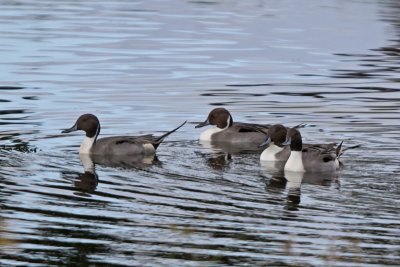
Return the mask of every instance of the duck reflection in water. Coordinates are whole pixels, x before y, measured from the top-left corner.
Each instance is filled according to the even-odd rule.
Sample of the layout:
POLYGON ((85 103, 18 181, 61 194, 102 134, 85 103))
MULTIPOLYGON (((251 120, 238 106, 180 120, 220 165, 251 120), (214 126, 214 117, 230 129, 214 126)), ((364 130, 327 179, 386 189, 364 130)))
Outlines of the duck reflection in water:
POLYGON ((104 156, 100 156, 84 154, 80 154, 80 159, 84 169, 84 173, 80 174, 76 178, 74 182, 75 187, 81 192, 89 193, 93 193, 96 189, 98 184, 99 179, 96 170, 96 164, 106 167, 117 167, 127 169, 143 169, 153 165, 154 164, 162 164, 155 155, 147 156, 138 156, 134 157, 130 156, 114 156, 110 155, 104 156))
POLYGON ((222 152, 211 155, 205 155, 206 162, 209 167, 215 170, 220 171, 224 170, 228 168, 231 162, 232 157, 231 154, 223 152, 222 152))
POLYGON ((221 142, 207 141, 199 140, 199 144, 204 148, 206 148, 212 150, 217 150, 222 151, 229 154, 239 154, 248 152, 251 153, 257 153, 262 149, 258 147, 256 148, 252 148, 248 146, 241 144, 234 144, 221 142))
POLYGON ((77 176, 74 181, 75 188, 80 192, 85 193, 92 193, 96 190, 98 183, 98 176, 95 170, 95 166, 94 162, 90 159, 89 155, 83 154, 81 154, 80 157, 81 162, 84 168, 84 173, 77 176))
POLYGON ((114 167, 128 169, 144 169, 154 164, 160 165, 161 163, 155 154, 147 155, 110 155, 112 154, 106 155, 87 155, 87 154, 83 156, 88 156, 95 164, 107 167, 114 167))
POLYGON ((325 186, 329 186, 338 179, 339 172, 329 172, 313 173, 309 173, 295 172, 285 171, 284 174, 287 181, 286 187, 288 192, 287 200, 288 204, 288 208, 290 207, 297 208, 298 204, 300 204, 301 192, 301 184, 307 184, 325 186))
POLYGON ((275 191, 276 189, 281 190, 286 189, 287 193, 286 202, 286 208, 290 210, 297 210, 299 205, 301 201, 301 184, 307 184, 325 186, 330 186, 332 182, 336 182, 338 179, 339 172, 315 173, 299 172, 295 172, 285 171, 281 168, 282 169, 275 169, 271 170, 271 166, 276 167, 273 165, 268 165, 262 164, 262 167, 268 172, 268 176, 271 178, 267 180, 265 188, 267 192, 275 191))
POLYGON ((253 150, 258 151, 260 150, 259 146, 264 140, 268 130, 269 125, 250 123, 234 122, 231 113, 225 108, 220 107, 212 110, 205 121, 196 125, 195 128, 200 128, 206 126, 212 126, 201 133, 198 140, 203 144, 208 142, 217 146, 227 152, 233 152, 224 150, 226 149, 233 149, 237 151, 246 150, 253 150))

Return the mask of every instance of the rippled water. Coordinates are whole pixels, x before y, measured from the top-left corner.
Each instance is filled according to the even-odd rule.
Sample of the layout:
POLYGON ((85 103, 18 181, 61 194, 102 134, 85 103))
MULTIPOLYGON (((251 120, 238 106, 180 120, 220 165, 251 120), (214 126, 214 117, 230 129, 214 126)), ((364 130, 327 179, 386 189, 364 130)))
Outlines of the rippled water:
POLYGON ((21 1, 0 1, 0 61, 1 65, 0 104, 0 206, 0 265, 47 266, 61 265, 82 266, 336 266, 396 266, 400 260, 399 182, 400 25, 398 1, 179 1, 21 1), (194 123, 202 121, 214 106, 224 106, 232 112, 234 120, 262 123, 308 124, 301 132, 306 142, 328 142, 344 140, 347 146, 362 144, 360 148, 347 151, 343 158, 345 166, 337 176, 286 177, 259 163, 259 153, 228 153, 198 144, 199 129, 194 129, 194 123), (167 139, 159 148, 156 159, 151 163, 138 164, 124 162, 118 166, 96 165, 95 169, 82 165, 78 150, 83 134, 60 135, 60 129, 70 127, 79 115, 87 112, 97 114, 102 124, 102 136, 139 133, 163 133, 188 119, 190 123, 167 139))

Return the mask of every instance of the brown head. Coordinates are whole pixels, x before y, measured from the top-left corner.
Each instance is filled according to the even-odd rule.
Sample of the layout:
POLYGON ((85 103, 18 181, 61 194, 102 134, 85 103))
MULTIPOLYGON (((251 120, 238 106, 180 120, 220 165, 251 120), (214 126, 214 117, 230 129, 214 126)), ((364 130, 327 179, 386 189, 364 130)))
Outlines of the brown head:
POLYGON ((268 135, 270 138, 272 143, 273 141, 275 145, 280 146, 286 141, 287 129, 283 125, 279 124, 275 124, 268 129, 268 135))
POLYGON ((229 127, 233 124, 233 120, 231 115, 227 109, 223 108, 214 108, 209 114, 207 119, 203 122, 195 126, 195 128, 198 128, 209 125, 214 125, 219 128, 222 129, 229 127))
POLYGON ((268 145, 273 142, 276 145, 281 147, 286 140, 287 130, 283 125, 279 124, 275 124, 268 128, 268 132, 266 134, 266 140, 258 147, 262 147, 268 145))
POLYGON ((95 115, 91 114, 83 114, 78 118, 76 122, 71 128, 63 130, 62 133, 67 133, 75 131, 81 130, 85 131, 87 137, 91 138, 96 136, 99 134, 100 130, 100 123, 98 119, 95 115))

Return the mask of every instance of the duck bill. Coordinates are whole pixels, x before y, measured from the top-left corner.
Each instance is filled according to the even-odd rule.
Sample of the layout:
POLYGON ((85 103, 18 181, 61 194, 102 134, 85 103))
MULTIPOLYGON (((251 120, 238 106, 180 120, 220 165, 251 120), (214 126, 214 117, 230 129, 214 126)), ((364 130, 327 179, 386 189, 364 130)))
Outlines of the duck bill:
POLYGON ((210 123, 208 119, 207 120, 195 126, 195 128, 200 128, 205 126, 210 125, 210 123))
POLYGON ((63 131, 60 133, 68 133, 73 132, 78 130, 77 127, 76 123, 75 125, 68 129, 61 130, 63 131))
POLYGON ((285 140, 286 141, 282 143, 283 146, 287 146, 291 144, 291 138, 289 138, 285 140))
POLYGON ((260 143, 259 147, 263 147, 269 145, 271 142, 272 141, 270 137, 268 137, 268 139, 261 144, 260 143))

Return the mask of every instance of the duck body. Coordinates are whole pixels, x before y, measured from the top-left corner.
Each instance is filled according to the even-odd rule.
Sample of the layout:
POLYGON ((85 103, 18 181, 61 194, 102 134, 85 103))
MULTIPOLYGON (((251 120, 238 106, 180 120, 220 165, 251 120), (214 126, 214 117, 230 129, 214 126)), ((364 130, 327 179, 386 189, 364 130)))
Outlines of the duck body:
POLYGON ((145 156, 154 154, 159 144, 157 141, 156 137, 150 135, 148 136, 139 136, 135 137, 127 136, 109 137, 98 139, 93 145, 88 152, 83 149, 80 149, 80 153, 86 153, 93 155, 104 155, 108 154, 117 155, 145 155, 145 156))
POLYGON ((300 132, 297 129, 293 128, 288 131, 287 136, 287 141, 283 144, 290 144, 290 155, 284 166, 284 170, 290 172, 332 172, 336 171, 339 167, 338 156, 338 151, 341 151, 341 143, 337 148, 333 145, 326 145, 325 147, 311 146, 303 150, 302 141, 300 132))
POLYGON ((152 135, 130 136, 117 136, 113 137, 97 138, 100 132, 100 123, 97 117, 92 114, 85 114, 80 116, 74 125, 70 128, 62 131, 62 133, 67 133, 80 130, 85 131, 86 135, 80 147, 79 152, 80 154, 99 155, 141 155, 146 156, 155 154, 157 148, 167 136, 174 132, 184 125, 187 122, 185 122, 176 128, 158 137, 152 135))
POLYGON ((198 128, 209 125, 213 125, 213 127, 206 130, 200 134, 199 140, 204 142, 219 143, 228 143, 234 145, 248 145, 252 147, 258 147, 265 139, 265 134, 267 133, 269 125, 246 123, 237 122, 233 122, 232 116, 226 109, 222 108, 216 108, 209 113, 208 118, 204 122, 197 125, 196 128, 198 128))
POLYGON ((328 151, 318 150, 314 150, 312 151, 303 152, 297 151, 291 151, 289 158, 286 162, 284 169, 285 171, 296 172, 313 172, 311 173, 320 172, 335 172, 339 167, 336 162, 337 158, 336 154, 328 151))

